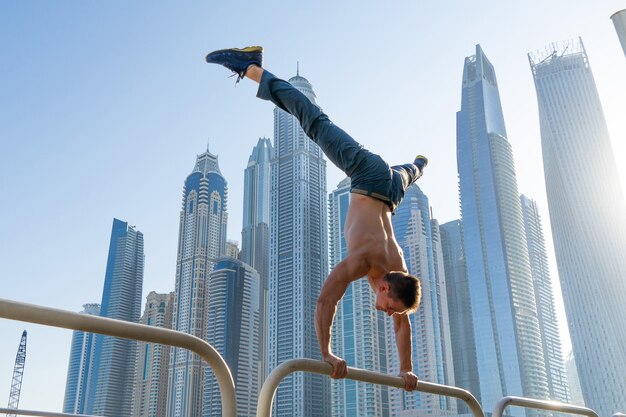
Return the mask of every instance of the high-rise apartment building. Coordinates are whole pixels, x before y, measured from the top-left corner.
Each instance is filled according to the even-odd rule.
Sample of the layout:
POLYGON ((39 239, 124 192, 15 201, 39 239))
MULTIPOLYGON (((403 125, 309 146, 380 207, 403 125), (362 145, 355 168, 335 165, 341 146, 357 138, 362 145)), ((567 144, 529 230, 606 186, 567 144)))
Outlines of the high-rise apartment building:
MULTIPOLYGON (((256 413, 258 394, 261 386, 259 376, 261 369, 259 338, 260 312, 259 300, 260 280, 258 272, 248 265, 238 260, 224 257, 217 260, 214 270, 209 274, 209 285, 211 289, 211 295, 207 303, 207 341, 222 355, 232 374, 236 390, 237 417, 255 417, 256 413)), ((219 385, 211 372, 205 373, 203 417, 220 417, 222 413, 219 385)))
MULTIPOLYGON (((338 305, 332 329, 332 349, 335 354, 346 360, 349 366, 380 372, 387 373, 387 357, 385 315, 375 309, 375 295, 367 280, 363 278, 352 282, 338 305)), ((388 390, 385 386, 345 379, 331 382, 332 400, 332 416, 337 417, 349 416, 362 417, 389 417, 388 398, 388 390)), ((350 179, 346 178, 338 184, 337 188, 329 195, 329 249, 331 269, 343 260, 347 254, 347 248, 344 232, 344 228, 350 200, 350 179)))
MULTIPOLYGON (((140 319, 144 264, 144 251, 143 234, 127 223, 114 218, 112 229, 100 312, 100 316, 137 323, 140 319)), ((136 341, 106 336, 98 334, 95 338, 93 368, 90 377, 85 410, 86 414, 127 417, 131 415, 134 374, 136 355, 136 341)))
MULTIPOLYGON (((226 249, 227 201, 227 184, 219 169, 217 156, 208 151, 198 156, 193 172, 186 178, 183 193, 182 209, 180 215, 179 237, 172 325, 172 329, 193 335, 206 340, 206 305, 209 291, 207 282, 216 258, 223 255, 226 249)), ((199 356, 185 349, 172 347, 170 353, 167 412, 167 417, 200 417, 202 413, 202 392, 203 376, 206 366, 199 356)))
MULTIPOLYGON (((87 390, 89 377, 93 366, 93 347, 94 333, 79 331, 73 331, 72 339, 63 409, 63 413, 78 414, 84 414, 85 410, 85 401, 87 390)), ((100 304, 84 304, 82 314, 99 315, 100 311, 100 304)))
MULTIPOLYGON (((442 253, 444 266, 451 341, 455 380, 455 385, 468 390, 480 399, 480 389, 476 359, 476 349, 472 321, 471 305, 462 236, 462 224, 460 220, 453 220, 440 226, 442 253)), ((469 407, 461 400, 457 400, 457 406, 460 414, 465 414, 469 412, 469 407)))
MULTIPOLYGON (((133 400, 132 417, 165 417, 166 411, 168 372, 170 346, 143 342, 139 341, 137 345, 137 356, 135 374, 135 383, 133 391, 133 400)), ((171 329, 172 307, 175 293, 161 294, 151 291, 147 297, 143 315, 140 320, 141 324, 167 329, 171 329)))
MULTIPOLYGON (((437 222, 431 221, 428 198, 415 183, 405 191, 404 199, 397 209, 392 219, 395 237, 402 250, 409 273, 418 277, 421 281, 422 295, 421 303, 417 312, 410 315, 412 335, 413 367, 418 377, 428 381, 446 385, 455 385, 446 290, 443 272, 443 260, 437 222)), ((428 415, 433 416, 453 415, 457 412, 456 401, 449 397, 437 396, 416 391, 390 390, 390 407, 392 416, 428 415)), ((399 361, 392 319, 386 321, 388 328, 387 332, 388 342, 388 367, 390 373, 399 372, 399 361)))
POLYGON ((586 51, 580 39, 550 44, 542 50, 528 54, 534 78, 538 101, 545 180, 555 253, 572 344, 585 403, 600 415, 610 415, 615 412, 626 410, 626 305, 626 258, 623 251, 626 246, 626 205, 604 115, 586 51))
POLYGON ((262 384, 268 372, 267 358, 268 354, 268 309, 269 267, 269 241, 270 205, 270 184, 271 174, 270 163, 274 149, 269 138, 260 138, 251 153, 244 174, 244 193, 243 220, 241 260, 251 266, 259 273, 260 281, 259 301, 260 317, 259 344, 260 348, 261 368, 260 378, 262 384))
MULTIPOLYGON (((319 147, 307 137, 294 117, 280 109, 274 108, 274 124, 275 150, 271 165, 269 317, 269 365, 270 369, 290 359, 306 357, 321 360, 314 324, 314 314, 321 285, 327 274, 326 162, 319 147)), ((308 373, 294 373, 284 380, 278 389, 275 400, 275 416, 286 417, 324 417, 330 414, 329 382, 327 377, 308 373)), ((315 96, 311 84, 303 77, 297 75, 288 81, 315 103, 315 96)))
MULTIPOLYGON (((464 250, 471 306, 481 402, 485 409, 492 409, 503 396, 514 395, 536 398, 548 398, 548 386, 544 363, 542 344, 520 205, 511 146, 507 137, 494 67, 477 44, 475 55, 466 58, 463 72, 461 109, 457 114, 457 161, 463 229, 464 250)), ((523 410, 511 408, 512 415, 521 415, 523 410)), ((527 415, 534 415, 537 411, 529 410, 527 415)))
POLYGON ((562 345, 559 330, 555 304, 554 293, 548 263, 548 259, 541 220, 536 202, 522 194, 520 198, 522 209, 526 239, 528 248, 539 322, 541 333, 545 365, 548 381, 549 399, 569 403, 570 396, 562 350, 562 345))

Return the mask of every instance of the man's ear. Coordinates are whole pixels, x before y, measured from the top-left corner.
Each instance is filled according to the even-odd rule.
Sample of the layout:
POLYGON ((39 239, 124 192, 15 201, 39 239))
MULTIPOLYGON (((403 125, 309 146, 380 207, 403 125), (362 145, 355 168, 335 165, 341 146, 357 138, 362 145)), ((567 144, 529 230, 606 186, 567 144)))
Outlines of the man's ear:
POLYGON ((388 292, 390 288, 389 283, 387 282, 381 282, 383 283, 379 284, 379 291, 382 292, 388 292))

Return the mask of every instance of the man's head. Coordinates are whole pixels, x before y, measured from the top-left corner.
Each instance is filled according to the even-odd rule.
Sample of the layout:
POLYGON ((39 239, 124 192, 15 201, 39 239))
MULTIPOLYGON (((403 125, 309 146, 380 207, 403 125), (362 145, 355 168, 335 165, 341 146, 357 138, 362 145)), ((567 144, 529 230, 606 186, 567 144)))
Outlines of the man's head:
POLYGON ((382 282, 378 287, 376 293, 376 308, 384 312, 390 316, 395 313, 406 314, 414 312, 418 309, 421 298, 421 287, 419 279, 413 276, 403 272, 389 272, 384 277, 382 282))

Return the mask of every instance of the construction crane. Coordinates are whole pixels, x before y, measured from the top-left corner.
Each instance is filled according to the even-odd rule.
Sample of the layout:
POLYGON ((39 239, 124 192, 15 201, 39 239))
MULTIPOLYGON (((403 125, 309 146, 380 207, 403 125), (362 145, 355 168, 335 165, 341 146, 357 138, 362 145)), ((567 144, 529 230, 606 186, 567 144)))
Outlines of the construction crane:
MULTIPOLYGON (((19 402, 26 355, 27 330, 24 330, 21 338, 16 357, 10 393, 9 400, 7 408, 17 410, 19 402)), ((13 413, 12 415, 8 415, 8 417, 17 417, 13 413)))

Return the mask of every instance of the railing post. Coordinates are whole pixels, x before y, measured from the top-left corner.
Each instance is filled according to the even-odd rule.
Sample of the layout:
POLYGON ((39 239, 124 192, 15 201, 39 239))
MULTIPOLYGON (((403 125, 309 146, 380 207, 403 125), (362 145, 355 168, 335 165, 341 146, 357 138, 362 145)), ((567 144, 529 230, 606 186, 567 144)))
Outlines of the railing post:
MULTIPOLYGON (((291 373, 301 371, 321 374, 330 376, 332 372, 332 366, 327 363, 310 359, 295 359, 283 363, 274 369, 264 382, 259 395, 257 410, 257 417, 270 417, 273 400, 277 387, 284 378, 291 373)), ((467 404, 475 417, 484 417, 484 413, 478 402, 470 392, 460 388, 436 384, 424 381, 419 381, 416 391, 459 398, 467 404)), ((348 367, 347 379, 384 385, 399 388, 404 388, 404 382, 402 378, 356 368, 348 367)))
POLYGON ((0 408, 0 414, 23 415, 29 416, 48 417, 98 417, 100 416, 85 415, 81 414, 61 413, 56 412, 38 411, 32 410, 18 409, 0 408))
POLYGON ((105 335, 168 345, 187 349, 199 355, 211 368, 219 384, 221 397, 223 417, 237 417, 236 400, 234 382, 230 371, 225 361, 215 349, 205 341, 192 335, 177 331, 118 320, 50 308, 7 300, 0 299, 0 317, 15 320, 51 326, 102 334, 105 335))
POLYGON ((583 415, 589 417, 598 417, 597 413, 592 409, 561 402, 535 399, 511 396, 508 396, 503 398, 495 405, 493 415, 492 417, 502 417, 507 406, 517 406, 551 411, 555 411, 574 414, 583 415))

